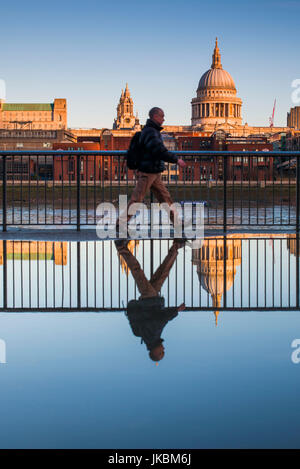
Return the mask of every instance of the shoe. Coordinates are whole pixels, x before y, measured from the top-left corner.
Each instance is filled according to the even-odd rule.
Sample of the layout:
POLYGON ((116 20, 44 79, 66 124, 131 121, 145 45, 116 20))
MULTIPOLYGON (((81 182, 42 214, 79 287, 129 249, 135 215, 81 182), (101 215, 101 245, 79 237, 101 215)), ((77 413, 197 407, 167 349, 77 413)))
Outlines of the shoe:
POLYGON ((124 239, 119 239, 114 241, 115 245, 117 248, 118 249, 124 247, 126 247, 128 243, 128 240, 124 239))
POLYGON ((179 249, 185 246, 188 240, 184 238, 174 238, 174 240, 173 245, 174 245, 179 249))

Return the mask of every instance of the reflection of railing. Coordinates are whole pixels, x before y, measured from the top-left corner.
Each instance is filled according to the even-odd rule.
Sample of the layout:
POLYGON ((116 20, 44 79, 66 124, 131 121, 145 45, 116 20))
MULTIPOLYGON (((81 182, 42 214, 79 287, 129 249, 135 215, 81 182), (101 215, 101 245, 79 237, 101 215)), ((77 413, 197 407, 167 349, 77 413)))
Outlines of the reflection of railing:
MULTIPOLYGON (((119 194, 125 194, 129 197, 136 182, 134 172, 127 169, 124 151, 59 151, 32 151, 0 152, 0 188, 2 215, 1 223, 4 231, 11 225, 23 226, 36 225, 72 225, 79 230, 82 225, 97 225, 97 205, 102 202, 111 202, 117 207, 119 194)), ((265 227, 270 226, 299 228, 300 202, 300 152, 241 152, 205 151, 191 152, 174 152, 184 158, 187 167, 175 169, 169 165, 163 177, 175 202, 191 201, 206 201, 205 226, 219 226, 226 230, 231 227, 251 226, 256 227, 265 227), (290 160, 294 161, 293 165, 283 163, 290 160)))
POLYGON ((251 235, 231 234, 231 235, 205 238, 200 249, 192 249, 188 246, 181 248, 173 255, 175 242, 171 240, 147 240, 131 241, 129 248, 131 261, 121 258, 121 252, 112 241, 80 242, 35 242, 3 241, 1 245, 0 287, 0 311, 95 311, 124 311, 129 301, 140 297, 139 280, 155 278, 157 283, 162 275, 160 295, 164 297, 166 306, 177 306, 184 302, 187 310, 210 311, 214 313, 217 324, 219 312, 225 310, 241 311, 252 310, 265 311, 280 310, 299 310, 300 293, 299 262, 300 255, 298 235, 251 235), (164 262, 168 256, 173 262, 164 262), (134 265, 134 272, 129 268, 134 265))

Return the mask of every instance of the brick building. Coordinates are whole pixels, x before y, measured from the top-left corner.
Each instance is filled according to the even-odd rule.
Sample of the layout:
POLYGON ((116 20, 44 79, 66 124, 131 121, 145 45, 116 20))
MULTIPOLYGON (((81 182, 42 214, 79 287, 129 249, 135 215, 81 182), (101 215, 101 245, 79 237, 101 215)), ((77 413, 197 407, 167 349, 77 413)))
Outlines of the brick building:
MULTIPOLYGON (((127 170, 126 162, 124 157, 112 156, 108 152, 107 156, 93 155, 86 155, 80 156, 80 177, 81 181, 90 183, 102 181, 125 181, 127 174, 129 180, 134 179, 134 171, 127 170)), ((57 153, 54 158, 54 163, 53 172, 55 181, 76 181, 78 156, 68 155, 59 156, 59 150, 93 151, 102 150, 100 143, 94 142, 85 142, 69 143, 55 143, 53 148, 57 151, 57 153)))
MULTIPOLYGON (((273 176, 273 158, 267 155, 267 151, 272 151, 273 145, 269 143, 267 137, 257 137, 253 136, 245 137, 232 137, 221 131, 217 131, 211 137, 199 135, 197 132, 174 132, 162 133, 164 143, 170 151, 228 151, 227 172, 227 178, 230 180, 248 180, 249 177, 254 180, 270 180, 273 176), (230 151, 266 151, 266 156, 254 157, 234 157, 230 155, 230 151)), ((177 165, 168 165, 166 170, 162 175, 162 179, 169 182, 182 181, 198 182, 212 180, 223 180, 223 158, 205 155, 197 156, 184 156, 187 167, 178 169, 177 165)), ((101 150, 127 150, 130 142, 131 136, 124 136, 114 135, 113 131, 105 129, 100 137, 88 137, 97 140, 101 150)), ((119 162, 119 157, 108 157, 107 162, 106 179, 118 180, 120 178, 121 181, 126 179, 126 166, 119 162)), ((133 179, 133 171, 128 171, 128 178, 133 179)), ((80 136, 77 140, 84 140, 85 136, 80 136)))
POLYGON ((286 148, 284 148, 288 151, 300 151, 300 132, 297 132, 286 135, 285 141, 286 143, 286 148))
POLYGON ((83 156, 79 158, 72 155, 59 155, 59 150, 72 150, 81 151, 79 150, 87 151, 85 150, 96 151, 101 149, 99 143, 88 142, 74 143, 61 142, 54 144, 53 149, 57 151, 57 153, 54 158, 53 169, 54 181, 75 181, 77 172, 77 164, 80 160, 80 177, 81 181, 99 181, 103 170, 102 165, 103 161, 100 156, 83 156))

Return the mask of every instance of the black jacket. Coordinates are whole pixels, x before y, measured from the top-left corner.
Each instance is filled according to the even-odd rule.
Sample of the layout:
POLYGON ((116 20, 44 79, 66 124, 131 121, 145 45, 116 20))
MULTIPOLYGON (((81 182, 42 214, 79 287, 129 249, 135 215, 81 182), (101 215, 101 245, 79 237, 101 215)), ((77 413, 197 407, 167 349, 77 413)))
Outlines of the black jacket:
POLYGON ((138 337, 141 337, 149 351, 164 341, 161 337, 162 331, 167 323, 178 315, 178 309, 175 307, 164 307, 164 301, 162 297, 154 297, 150 298, 145 298, 129 302, 127 309, 127 315, 133 334, 138 337))
POLYGON ((160 132, 162 128, 152 120, 148 119, 145 126, 142 131, 140 143, 141 143, 143 150, 143 156, 140 161, 138 166, 138 170, 147 173, 159 173, 164 171, 165 167, 164 162, 177 163, 178 159, 176 155, 169 151, 168 151, 163 142, 160 132))

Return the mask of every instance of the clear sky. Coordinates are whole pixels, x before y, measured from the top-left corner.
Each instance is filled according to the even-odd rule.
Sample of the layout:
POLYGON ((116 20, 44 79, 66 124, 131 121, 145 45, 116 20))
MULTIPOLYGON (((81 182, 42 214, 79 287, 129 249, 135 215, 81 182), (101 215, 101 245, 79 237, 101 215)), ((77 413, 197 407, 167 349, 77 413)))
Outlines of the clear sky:
POLYGON ((142 124, 146 118, 148 109, 153 106, 159 106, 165 109, 166 124, 190 124, 191 112, 190 100, 196 95, 197 84, 202 74, 210 68, 215 39, 218 36, 223 68, 231 74, 235 82, 239 96, 243 101, 242 114, 244 123, 251 125, 269 125, 268 119, 272 112, 273 102, 277 98, 274 125, 286 125, 286 113, 294 104, 291 99, 291 82, 300 77, 299 27, 300 23, 300 0, 288 1, 256 0, 249 2, 233 1, 165 0, 144 2, 133 0, 127 2, 118 0, 111 1, 87 0, 83 2, 65 0, 46 2, 17 0, 0 4, 1 27, 0 32, 1 53, 0 78, 6 82, 6 102, 51 102, 55 98, 66 98, 68 103, 68 126, 73 127, 112 127, 121 90, 127 82, 142 124))

